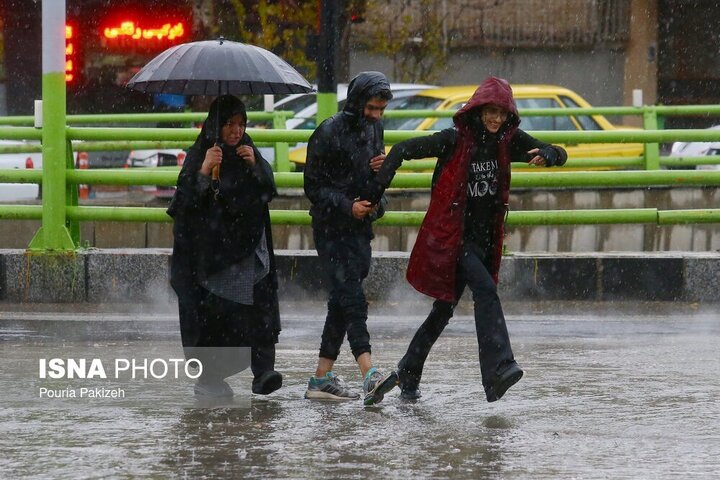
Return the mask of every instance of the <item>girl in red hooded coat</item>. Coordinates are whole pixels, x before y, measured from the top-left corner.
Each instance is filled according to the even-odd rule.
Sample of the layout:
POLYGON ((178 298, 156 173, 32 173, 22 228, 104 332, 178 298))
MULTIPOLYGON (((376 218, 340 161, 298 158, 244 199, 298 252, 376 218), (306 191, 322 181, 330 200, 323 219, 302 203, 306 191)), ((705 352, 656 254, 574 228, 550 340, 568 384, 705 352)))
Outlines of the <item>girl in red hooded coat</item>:
POLYGON ((433 345, 447 325, 466 285, 472 293, 482 379, 487 401, 492 402, 497 400, 524 375, 513 356, 502 307, 496 289, 502 250, 505 217, 508 209, 511 161, 521 161, 540 166, 564 165, 568 155, 563 148, 541 142, 518 128, 520 121, 510 85, 503 79, 490 77, 481 84, 467 103, 453 117, 455 126, 429 136, 407 140, 394 146, 374 179, 369 183, 367 198, 374 203, 389 184, 403 160, 439 157, 434 174, 431 201, 409 261, 407 279, 417 290, 436 299, 429 315, 416 333, 398 367, 402 399, 416 399, 420 397, 419 385, 424 363, 433 345))

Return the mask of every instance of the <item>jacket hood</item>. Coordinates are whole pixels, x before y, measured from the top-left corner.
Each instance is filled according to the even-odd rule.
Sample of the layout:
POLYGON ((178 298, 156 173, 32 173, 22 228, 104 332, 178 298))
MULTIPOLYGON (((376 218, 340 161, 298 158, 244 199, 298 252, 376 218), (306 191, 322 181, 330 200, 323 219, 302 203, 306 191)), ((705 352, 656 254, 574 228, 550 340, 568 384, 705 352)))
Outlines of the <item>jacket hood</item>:
POLYGON ((473 117, 479 118, 480 109, 485 105, 490 104, 495 104, 507 110, 510 114, 504 128, 508 126, 518 126, 520 122, 520 118, 510 85, 506 80, 491 76, 482 82, 468 101, 453 117, 455 124, 460 128, 469 126, 473 122, 473 117))
POLYGON ((203 124, 202 130, 200 136, 202 140, 203 148, 207 149, 220 139, 220 127, 226 123, 231 118, 236 115, 240 114, 247 123, 247 117, 246 108, 243 102, 235 96, 229 95, 222 95, 214 100, 210 106, 208 116, 203 124))
POLYGON ((390 98, 392 97, 390 85, 387 79, 383 73, 375 71, 362 72, 352 79, 348 86, 347 100, 343 112, 356 116, 362 116, 365 105, 369 100, 383 91, 388 91, 390 98))

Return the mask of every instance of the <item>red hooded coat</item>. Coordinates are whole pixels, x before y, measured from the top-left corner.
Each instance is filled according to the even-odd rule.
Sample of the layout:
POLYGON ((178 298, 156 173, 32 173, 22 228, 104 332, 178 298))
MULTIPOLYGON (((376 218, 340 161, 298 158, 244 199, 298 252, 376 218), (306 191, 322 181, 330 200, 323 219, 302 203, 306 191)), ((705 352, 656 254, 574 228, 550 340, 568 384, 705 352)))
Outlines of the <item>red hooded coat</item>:
POLYGON ((468 113, 490 103, 500 106, 510 113, 498 144, 498 199, 503 207, 497 209, 490 272, 497 285, 504 237, 504 222, 509 197, 510 175, 510 160, 508 145, 518 127, 520 120, 510 85, 505 80, 490 76, 481 84, 467 103, 453 117, 458 133, 455 151, 442 169, 433 190, 428 210, 421 227, 409 261, 407 276, 408 282, 420 292, 437 299, 456 303, 456 274, 458 262, 462 249, 467 191, 468 166, 472 153, 476 147, 476 137, 470 126, 468 113))

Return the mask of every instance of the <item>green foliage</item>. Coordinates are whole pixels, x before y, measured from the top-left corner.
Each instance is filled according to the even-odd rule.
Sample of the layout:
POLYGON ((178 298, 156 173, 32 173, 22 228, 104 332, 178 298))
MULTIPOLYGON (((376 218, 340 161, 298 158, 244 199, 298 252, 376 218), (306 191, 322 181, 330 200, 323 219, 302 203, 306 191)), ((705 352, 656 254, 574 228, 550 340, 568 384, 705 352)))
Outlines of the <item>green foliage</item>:
POLYGON ((273 2, 266 0, 260 0, 254 3, 252 7, 247 8, 242 0, 230 0, 237 20, 238 28, 238 40, 247 43, 259 46, 275 53, 289 63, 308 78, 316 78, 316 66, 314 61, 308 59, 306 52, 308 38, 316 33, 317 17, 317 2, 301 1, 281 1, 273 2), (258 20, 251 28, 249 20, 251 17, 258 20))
POLYGON ((389 57, 393 62, 393 80, 400 82, 415 82, 434 83, 439 80, 447 64, 448 58, 448 48, 443 30, 445 24, 448 20, 439 9, 438 3, 432 0, 394 1, 391 7, 396 12, 391 15, 384 15, 388 8, 388 2, 384 0, 368 0, 367 5, 368 22, 377 34, 368 34, 357 40, 371 52, 389 57))

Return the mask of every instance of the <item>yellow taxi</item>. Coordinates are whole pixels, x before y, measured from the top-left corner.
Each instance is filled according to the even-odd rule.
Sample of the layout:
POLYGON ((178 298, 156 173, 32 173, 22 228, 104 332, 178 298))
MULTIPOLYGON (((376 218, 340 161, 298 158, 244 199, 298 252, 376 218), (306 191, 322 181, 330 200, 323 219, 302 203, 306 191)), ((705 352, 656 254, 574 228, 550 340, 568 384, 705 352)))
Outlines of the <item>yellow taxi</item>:
MULTIPOLYGON (((519 109, 554 108, 590 108, 590 104, 572 90, 560 86, 519 84, 512 86, 514 98, 519 109)), ((456 111, 463 106, 472 95, 478 86, 453 86, 424 90, 412 96, 401 99, 388 105, 388 109, 409 110, 447 110, 456 111)), ((635 128, 615 126, 602 115, 536 116, 522 115, 521 128, 526 131, 582 131, 628 129, 635 128)), ((588 143, 586 144, 564 144, 570 158, 635 157, 643 155, 643 144, 615 143, 588 143)), ((441 118, 415 118, 409 119, 385 118, 383 122, 385 130, 441 130, 452 126, 452 116, 441 118)), ((290 161, 296 164, 296 168, 300 170, 305 166, 306 146, 290 151, 290 161)))

